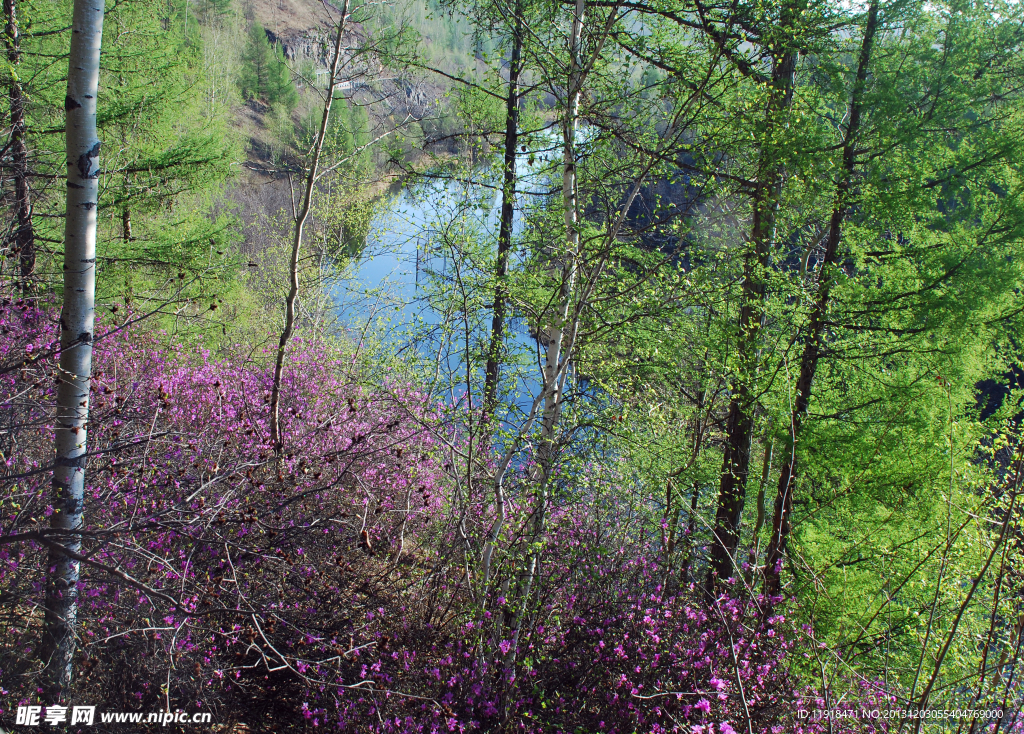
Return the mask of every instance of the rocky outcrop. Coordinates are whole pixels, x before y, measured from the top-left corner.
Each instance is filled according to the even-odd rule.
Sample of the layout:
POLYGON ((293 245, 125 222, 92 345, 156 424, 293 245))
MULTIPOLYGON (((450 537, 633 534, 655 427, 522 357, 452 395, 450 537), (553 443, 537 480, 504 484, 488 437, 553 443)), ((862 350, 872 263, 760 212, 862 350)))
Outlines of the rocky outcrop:
MULTIPOLYGON (((247 19, 260 25, 264 28, 271 43, 279 46, 288 60, 311 59, 323 64, 327 62, 327 42, 330 37, 333 22, 320 0, 243 0, 243 8, 247 19)), ((351 47, 358 45, 363 37, 362 28, 357 24, 351 24, 346 36, 346 44, 351 47)), ((329 1, 328 6, 337 11, 337 4, 329 1)))

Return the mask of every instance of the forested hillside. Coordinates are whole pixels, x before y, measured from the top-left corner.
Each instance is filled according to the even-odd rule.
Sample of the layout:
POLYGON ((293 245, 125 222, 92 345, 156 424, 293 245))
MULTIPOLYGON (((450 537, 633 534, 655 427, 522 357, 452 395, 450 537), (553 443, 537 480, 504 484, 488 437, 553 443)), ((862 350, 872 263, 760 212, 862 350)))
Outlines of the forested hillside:
POLYGON ((5 221, 0 254, 0 730, 249 732, 703 734, 1024 733, 1024 384, 1024 11, 1017 0, 779 0, 763 3, 693 0, 4 0, 0 175, 5 221))

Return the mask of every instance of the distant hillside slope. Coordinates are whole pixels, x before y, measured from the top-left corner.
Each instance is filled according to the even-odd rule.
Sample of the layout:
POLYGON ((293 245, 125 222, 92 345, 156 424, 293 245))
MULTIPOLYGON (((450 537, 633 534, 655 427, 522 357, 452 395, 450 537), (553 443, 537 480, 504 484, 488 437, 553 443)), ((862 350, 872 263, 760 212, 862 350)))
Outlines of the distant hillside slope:
MULTIPOLYGON (((394 0, 379 9, 380 14, 391 22, 407 24, 420 34, 423 48, 429 61, 450 71, 459 66, 473 66, 473 55, 489 49, 487 40, 478 48, 470 35, 466 18, 442 12, 436 0, 394 0)), ((311 58, 322 54, 315 41, 323 38, 331 22, 321 0, 240 0, 246 20, 258 23, 266 29, 272 42, 281 43, 286 58, 311 58)), ((351 23, 351 33, 358 37, 364 33, 360 23, 351 23)), ((331 8, 337 10, 341 0, 325 0, 331 8)))

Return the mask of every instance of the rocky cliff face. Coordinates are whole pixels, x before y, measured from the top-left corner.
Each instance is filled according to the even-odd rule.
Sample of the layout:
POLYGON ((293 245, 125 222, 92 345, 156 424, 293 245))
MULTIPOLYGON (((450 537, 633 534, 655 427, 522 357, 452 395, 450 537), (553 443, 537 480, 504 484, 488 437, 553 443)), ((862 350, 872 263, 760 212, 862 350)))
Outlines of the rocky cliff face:
MULTIPOLYGON (((242 6, 246 17, 266 29, 270 42, 280 45, 286 58, 292 60, 305 58, 326 63, 325 41, 329 38, 332 21, 320 0, 243 0, 242 6)), ((362 30, 357 24, 353 24, 348 35, 352 36, 350 45, 354 45, 362 35, 362 30)), ((337 9, 337 3, 329 2, 330 8, 337 9)))

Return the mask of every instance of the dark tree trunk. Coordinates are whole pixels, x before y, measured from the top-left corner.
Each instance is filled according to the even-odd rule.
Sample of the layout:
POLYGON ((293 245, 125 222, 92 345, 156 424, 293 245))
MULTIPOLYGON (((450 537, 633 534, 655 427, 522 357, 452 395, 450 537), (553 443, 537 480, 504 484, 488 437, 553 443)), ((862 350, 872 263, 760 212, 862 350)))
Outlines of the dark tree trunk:
MULTIPOLYGON (((754 192, 751 241, 743 262, 743 276, 737 346, 738 358, 737 373, 726 425, 726 438, 714 531, 711 565, 706 582, 706 589, 712 594, 718 582, 737 575, 734 567, 743 509, 745 505, 755 404, 754 388, 760 355, 760 331, 763 325, 766 290, 765 275, 775 238, 776 218, 784 174, 772 136, 792 104, 794 79, 798 52, 790 46, 777 62, 772 72, 772 88, 765 111, 766 125, 754 192)), ((784 27, 791 27, 794 10, 790 8, 781 21, 784 27)))
POLYGON ((812 309, 797 382, 797 393, 791 416, 791 447, 780 475, 771 538, 766 559, 765 576, 765 590, 768 595, 778 595, 780 589, 781 567, 791 530, 794 485, 797 475, 797 444, 810 401, 813 382, 819 360, 830 297, 831 277, 830 270, 835 263, 842 234, 842 226, 848 210, 856 163, 856 147, 862 112, 862 99, 877 22, 877 2, 872 2, 869 8, 854 87, 851 97, 849 123, 844 140, 841 178, 837 184, 835 204, 831 215, 825 253, 819 270, 820 280, 819 290, 812 309))
POLYGON ((684 538, 684 548, 683 563, 680 574, 680 581, 681 585, 686 586, 689 582, 692 559, 692 553, 693 537, 696 530, 696 517, 699 499, 699 484, 694 482, 692 486, 692 490, 689 516, 687 526, 687 531, 684 538))
POLYGON ((485 369, 484 402, 485 415, 491 416, 496 409, 502 347, 504 336, 508 296, 506 280, 509 256, 512 244, 512 232, 516 192, 516 160, 518 145, 519 105, 519 87, 522 65, 522 2, 517 0, 514 11, 515 15, 509 66, 509 80, 506 104, 506 126, 504 148, 502 200, 495 272, 495 287, 490 341, 485 369))
POLYGON ((9 95, 11 126, 11 151, 13 175, 15 184, 15 203, 17 226, 15 237, 15 248, 19 258, 22 291, 31 291, 36 259, 33 227, 31 217, 31 202, 28 181, 28 154, 26 142, 26 125, 24 115, 24 101, 22 87, 16 71, 20 61, 20 41, 17 15, 16 0, 3 0, 6 19, 5 43, 8 60, 12 68, 9 95))

